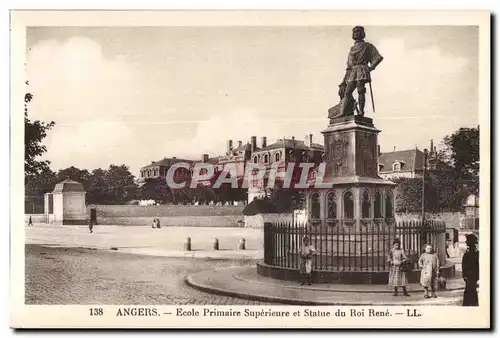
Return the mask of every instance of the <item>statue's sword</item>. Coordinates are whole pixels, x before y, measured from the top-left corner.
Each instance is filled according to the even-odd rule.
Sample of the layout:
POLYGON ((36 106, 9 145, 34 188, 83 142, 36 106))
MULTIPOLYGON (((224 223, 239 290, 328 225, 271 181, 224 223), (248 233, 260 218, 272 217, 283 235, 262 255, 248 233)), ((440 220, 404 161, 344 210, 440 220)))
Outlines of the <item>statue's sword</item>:
POLYGON ((373 91, 371 83, 371 80, 369 83, 369 87, 370 91, 371 101, 374 114, 375 112, 375 108, 373 95, 373 91))

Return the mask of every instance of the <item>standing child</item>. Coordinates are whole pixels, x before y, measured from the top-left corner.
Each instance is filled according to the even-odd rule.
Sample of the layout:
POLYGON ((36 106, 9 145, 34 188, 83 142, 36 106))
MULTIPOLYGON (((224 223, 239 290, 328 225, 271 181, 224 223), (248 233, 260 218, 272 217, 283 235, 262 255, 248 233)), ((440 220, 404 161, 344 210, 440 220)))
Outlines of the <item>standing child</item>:
POLYGON ((301 261, 300 267, 301 281, 300 285, 304 285, 307 279, 308 286, 312 284, 312 259, 316 252, 315 248, 309 244, 309 237, 305 236, 303 239, 303 245, 300 249, 300 255, 301 261))
POLYGON ((401 241, 397 237, 393 242, 393 247, 389 253, 388 258, 388 262, 390 266, 388 284, 393 287, 394 287, 394 291, 393 295, 396 296, 398 295, 398 287, 402 287, 404 296, 410 296, 407 290, 408 281, 407 279, 406 272, 401 268, 409 259, 401 247, 401 241))
POLYGON ((421 274, 420 283, 425 291, 424 298, 431 298, 428 293, 430 287, 433 298, 437 298, 436 293, 435 294, 436 289, 437 279, 439 275, 439 270, 440 264, 438 256, 434 251, 432 244, 427 244, 425 248, 425 252, 420 256, 418 263, 421 270, 421 274))

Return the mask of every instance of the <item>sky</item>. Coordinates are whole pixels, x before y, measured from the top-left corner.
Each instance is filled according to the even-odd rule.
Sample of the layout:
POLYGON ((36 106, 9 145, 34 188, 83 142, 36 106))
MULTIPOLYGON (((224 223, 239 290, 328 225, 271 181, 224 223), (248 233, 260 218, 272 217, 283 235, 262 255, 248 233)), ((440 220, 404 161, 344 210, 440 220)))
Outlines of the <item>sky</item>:
MULTIPOLYGON (((51 161, 51 168, 56 171, 73 165, 82 169, 108 168, 110 164, 126 164, 134 175, 138 175, 140 167, 165 157, 199 159, 204 152, 214 156, 225 154, 228 139, 245 143, 254 135, 260 140, 265 135, 269 144, 283 137, 303 140, 306 134, 313 134, 313 142, 323 143, 322 131, 328 126, 327 109, 338 103, 337 87, 344 75, 348 51, 352 43, 350 26, 319 26, 315 27, 151 27, 104 28, 76 27, 30 27, 27 31, 27 62, 26 75, 34 98, 29 107, 30 118, 57 123, 44 141, 48 151, 42 158, 51 161)), ((478 95, 478 28, 474 26, 413 26, 397 27, 366 26, 366 40, 374 44, 385 59, 371 75, 376 112, 372 113, 370 97, 367 91, 366 116, 373 118, 375 126, 380 130, 379 141, 381 152, 428 147, 431 137, 438 146, 443 137, 462 127, 473 127, 479 124, 478 95)))

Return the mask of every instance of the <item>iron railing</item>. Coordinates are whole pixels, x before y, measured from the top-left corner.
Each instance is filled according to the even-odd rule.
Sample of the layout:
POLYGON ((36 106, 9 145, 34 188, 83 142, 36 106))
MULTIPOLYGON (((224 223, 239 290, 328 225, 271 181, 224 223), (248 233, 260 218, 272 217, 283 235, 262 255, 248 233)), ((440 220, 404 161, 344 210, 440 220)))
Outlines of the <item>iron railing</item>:
POLYGON ((305 236, 310 237, 310 244, 316 249, 317 253, 313 259, 313 266, 314 270, 339 271, 388 271, 387 259, 395 238, 400 239, 402 247, 412 261, 413 266, 416 270, 418 258, 422 252, 426 243, 431 243, 437 251, 441 262, 445 261, 445 237, 446 229, 444 221, 427 220, 424 225, 419 221, 399 221, 380 219, 361 220, 358 228, 355 221, 329 219, 324 223, 310 222, 306 223, 288 222, 264 223, 264 262, 269 265, 287 268, 298 269, 300 264, 299 249, 305 236))

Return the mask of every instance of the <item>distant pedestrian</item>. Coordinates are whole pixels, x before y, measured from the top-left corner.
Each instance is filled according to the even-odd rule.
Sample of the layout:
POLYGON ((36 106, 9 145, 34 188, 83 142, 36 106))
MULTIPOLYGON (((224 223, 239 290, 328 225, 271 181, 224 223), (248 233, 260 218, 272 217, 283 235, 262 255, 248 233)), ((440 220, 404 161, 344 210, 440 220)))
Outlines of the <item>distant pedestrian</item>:
POLYGON ((307 279, 308 286, 312 284, 312 257, 316 254, 316 250, 313 246, 309 244, 309 237, 305 236, 303 239, 303 246, 299 250, 301 260, 300 263, 300 267, 301 281, 300 285, 304 285, 307 279))
POLYGON ((92 220, 90 220, 89 225, 89 230, 91 234, 93 233, 93 229, 94 225, 92 220))
POLYGON ((160 220, 158 217, 156 220, 156 228, 159 228, 157 229, 161 228, 160 224, 160 220))
POLYGON ((420 256, 418 263, 421 270, 421 274, 420 283, 422 287, 424 287, 425 292, 424 294, 424 298, 437 298, 436 291, 437 278, 439 277, 439 270, 440 264, 438 256, 434 251, 432 244, 427 244, 425 248, 425 252, 420 256), (429 287, 431 290, 431 296, 429 296, 429 287))
POLYGON ((154 218, 152 224, 152 228, 155 229, 156 227, 156 218, 154 218))
POLYGON ((408 282, 406 274, 403 267, 409 260, 409 258, 401 247, 401 242, 397 237, 393 242, 393 247, 388 255, 388 262, 390 266, 389 273, 388 285, 392 286, 394 290, 393 296, 398 296, 398 287, 402 287, 404 296, 409 296, 407 289, 408 282))
POLYGON ((450 247, 451 241, 450 235, 451 234, 447 233, 446 232, 445 247, 446 258, 450 258, 449 251, 448 251, 450 247))
POLYGON ((478 301, 477 284, 479 280, 479 251, 477 250, 477 246, 478 238, 473 234, 469 234, 466 238, 467 251, 464 254, 462 260, 462 273, 464 280, 466 284, 463 298, 463 302, 462 306, 479 306, 478 301))
POLYGON ((459 237, 459 233, 458 229, 453 229, 453 246, 456 251, 458 249, 459 237))
POLYGON ((32 217, 31 216, 29 217, 28 226, 32 226, 31 227, 33 226, 32 217))

